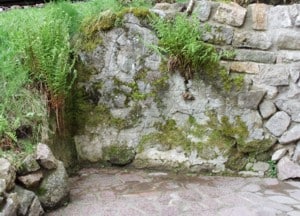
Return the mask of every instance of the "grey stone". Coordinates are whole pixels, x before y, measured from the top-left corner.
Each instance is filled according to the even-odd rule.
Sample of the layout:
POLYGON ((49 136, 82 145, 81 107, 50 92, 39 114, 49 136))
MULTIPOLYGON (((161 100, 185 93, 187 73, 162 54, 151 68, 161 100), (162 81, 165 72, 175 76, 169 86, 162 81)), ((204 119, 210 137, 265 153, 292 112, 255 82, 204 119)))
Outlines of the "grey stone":
POLYGON ((263 119, 267 119, 268 118, 276 112, 276 107, 273 102, 272 102, 268 100, 264 100, 259 106, 259 110, 261 115, 263 118, 263 119))
POLYGON ((296 204, 299 202, 296 200, 286 196, 282 196, 278 195, 279 196, 270 196, 267 198, 278 203, 284 204, 288 204, 293 205, 291 204, 296 204))
POLYGON ((287 28, 292 27, 292 21, 290 16, 288 7, 284 6, 277 6, 275 7, 271 7, 268 12, 268 20, 269 26, 271 29, 282 28, 287 28))
POLYGON ((256 88, 262 89, 267 92, 266 93, 265 98, 269 100, 273 100, 277 96, 279 92, 278 93, 278 88, 274 86, 270 86, 265 84, 258 84, 256 83, 258 79, 257 78, 256 76, 255 78, 255 84, 256 88))
POLYGON ((260 73, 253 77, 253 81, 254 81, 256 85, 264 84, 265 85, 274 86, 278 86, 289 85, 289 72, 288 68, 284 65, 280 64, 281 65, 276 64, 278 65, 266 65, 260 66, 260 73))
POLYGON ((255 50, 243 49, 237 49, 236 48, 235 53, 236 54, 234 60, 241 61, 246 61, 262 63, 275 63, 276 59, 276 56, 274 52, 264 51, 255 50))
POLYGON ((23 176, 19 176, 17 177, 20 182, 27 188, 34 188, 38 186, 41 181, 43 177, 43 172, 41 171, 35 171, 37 172, 33 172, 23 176))
POLYGON ((211 43, 219 45, 229 45, 232 43, 234 32, 233 28, 220 25, 210 25, 210 31, 205 31, 203 35, 203 40, 208 42, 211 43))
POLYGON ((268 21, 268 16, 267 18, 268 11, 270 7, 271 6, 269 6, 265 4, 252 4, 248 7, 250 7, 252 14, 252 28, 255 30, 265 30, 267 29, 268 21))
POLYGON ((238 174, 244 177, 263 177, 264 175, 264 173, 262 172, 246 171, 241 171, 239 172, 238 173, 238 174))
POLYGON ((14 167, 12 165, 7 159, 1 158, 0 159, 0 179, 4 179, 6 182, 6 191, 12 190, 15 185, 16 172, 14 167))
POLYGON ((211 9, 212 7, 211 2, 207 1, 197 1, 194 7, 193 15, 194 13, 198 18, 199 20, 203 22, 208 20, 209 18, 210 12, 211 14, 211 9))
POLYGON ((258 49, 265 50, 269 49, 272 45, 272 43, 269 36, 264 32, 243 31, 242 31, 238 32, 235 32, 232 45, 235 47, 241 48, 245 48, 258 49))
POLYGON ((0 179, 0 196, 4 195, 3 194, 6 190, 6 183, 5 179, 0 179))
POLYGON ((40 165, 45 168, 50 170, 51 169, 55 169, 57 166, 57 161, 49 147, 45 144, 39 143, 37 146, 36 154, 36 158, 40 165))
POLYGON ((295 21, 295 26, 300 27, 300 15, 298 15, 295 21))
POLYGON ((36 161, 36 157, 33 155, 28 155, 22 162, 21 166, 20 167, 17 171, 19 175, 24 175, 29 173, 32 172, 39 170, 40 168, 39 164, 36 161))
POLYGON ((290 50, 288 51, 282 50, 280 51, 279 51, 277 55, 277 59, 276 62, 279 63, 286 63, 299 62, 300 60, 300 51, 294 51, 290 50))
POLYGON ((238 104, 241 108, 256 109, 263 98, 265 94, 265 91, 256 90, 252 90, 247 92, 241 93, 239 94, 238 99, 238 104))
POLYGON ((286 32, 282 33, 278 36, 277 45, 280 50, 300 50, 300 36, 299 32, 286 32))
POLYGON ((252 168, 254 172, 255 171, 259 172, 260 171, 265 172, 269 169, 270 165, 268 163, 264 162, 256 162, 257 163, 254 163, 252 168))
POLYGON ((19 204, 18 197, 16 193, 11 193, 7 196, 5 204, 1 210, 0 215, 1 216, 16 216, 19 204))
POLYGON ((19 202, 18 215, 19 215, 23 216, 28 215, 29 209, 31 205, 33 200, 36 196, 32 191, 26 190, 18 186, 16 186, 14 190, 15 193, 17 193, 19 202))
POLYGON ((281 136, 287 129, 291 122, 291 118, 290 117, 286 112, 282 111, 276 113, 266 122, 265 127, 275 136, 281 136))
POLYGON ((246 16, 247 10, 244 8, 235 3, 230 2, 232 3, 228 4, 221 3, 217 9, 217 10, 214 16, 214 20, 220 23, 223 23, 236 27, 242 26, 244 22, 246 16))
POLYGON ((62 162, 58 161, 57 165, 57 169, 49 171, 48 172, 37 190, 37 195, 42 205, 45 209, 51 209, 63 205, 69 198, 68 176, 64 166, 62 162))
POLYGON ((282 148, 277 150, 273 153, 271 160, 276 161, 280 160, 282 157, 286 155, 287 151, 287 150, 286 148, 282 148))
POLYGON ((292 127, 281 136, 279 140, 279 143, 284 144, 290 143, 298 140, 299 138, 300 140, 300 124, 298 124, 292 127))
POLYGON ((40 216, 44 215, 44 211, 38 198, 36 196, 33 200, 28 213, 28 216, 40 216))
POLYGON ((293 162, 295 162, 299 164, 300 164, 300 142, 299 140, 294 151, 293 157, 292 158, 293 162))
POLYGON ((300 168, 299 164, 297 164, 293 162, 288 158, 290 157, 285 156, 279 161, 277 165, 278 173, 278 179, 280 180, 284 180, 292 178, 300 178, 300 168))
MULTIPOLYGON (((291 67, 290 71, 290 75, 291 79, 294 83, 297 83, 299 81, 300 73, 300 64, 295 64, 295 65, 291 67)), ((298 54, 300 55, 300 53, 298 54)), ((300 58, 300 56, 298 57, 300 58)))
POLYGON ((292 99, 284 98, 286 99, 277 99, 275 102, 276 105, 280 110, 284 111, 290 115, 292 120, 296 122, 300 122, 300 102, 298 98, 292 99))

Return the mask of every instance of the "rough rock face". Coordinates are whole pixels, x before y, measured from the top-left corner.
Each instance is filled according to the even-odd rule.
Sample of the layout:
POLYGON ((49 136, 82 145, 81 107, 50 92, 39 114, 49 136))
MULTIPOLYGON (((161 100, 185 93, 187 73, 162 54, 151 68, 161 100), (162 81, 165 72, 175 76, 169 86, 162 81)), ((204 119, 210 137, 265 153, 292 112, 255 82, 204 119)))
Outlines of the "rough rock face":
POLYGON ((24 175, 29 173, 32 172, 39 170, 40 168, 39 164, 38 164, 34 155, 28 155, 23 161, 19 169, 18 170, 18 174, 24 175))
POLYGON ((15 185, 15 181, 16 175, 14 167, 13 167, 9 161, 3 158, 0 158, 0 179, 4 179, 5 181, 6 186, 6 190, 9 191, 9 190, 13 189, 14 185, 15 185))
MULTIPOLYGON (((299 28, 296 28, 299 15, 299 5, 279 6, 271 6, 263 4, 254 4, 245 9, 233 4, 197 1, 194 12, 200 21, 201 26, 207 24, 211 25, 211 31, 203 35, 203 39, 224 49, 232 49, 236 55, 223 60, 222 64, 234 75, 238 73, 244 75, 244 86, 241 91, 228 94, 217 90, 197 79, 184 83, 182 77, 175 73, 171 74, 167 73, 167 67, 160 56, 148 47, 147 44, 157 44, 158 40, 152 31, 138 19, 132 15, 126 15, 122 26, 99 34, 103 42, 90 52, 81 52, 80 57, 82 63, 91 73, 78 84, 87 97, 85 115, 81 130, 75 137, 76 147, 80 158, 85 161, 95 162, 105 160, 104 149, 110 146, 126 146, 132 148, 137 152, 133 165, 141 167, 169 167, 196 170, 208 170, 212 172, 223 172, 226 168, 243 172, 249 159, 255 164, 260 161, 267 161, 271 159, 272 153, 279 149, 284 149, 274 153, 273 159, 280 162, 286 154, 298 167, 299 159, 294 148, 285 149, 289 145, 300 141, 299 131, 300 113, 300 69, 299 28), (194 100, 184 100, 183 96, 187 87, 194 100), (270 18, 271 14, 275 17, 283 17, 278 22, 270 18)), ((173 14, 180 12, 178 5, 160 4, 153 8, 154 12, 164 17, 169 12, 173 14)), ((250 175, 261 176, 267 172, 263 167, 250 175)))
POLYGON ((68 200, 69 193, 68 182, 68 176, 64 166, 62 162, 58 161, 56 169, 48 173, 44 178, 36 192, 37 195, 43 207, 48 209, 60 206, 61 205, 68 200))
POLYGON ((57 161, 49 147, 45 144, 40 143, 37 145, 36 158, 42 167, 43 167, 50 170, 53 169, 57 168, 57 161))
POLYGON ((283 157, 278 163, 278 177, 280 180, 284 180, 292 178, 300 178, 300 166, 297 164, 293 162, 286 156, 287 157, 283 157))

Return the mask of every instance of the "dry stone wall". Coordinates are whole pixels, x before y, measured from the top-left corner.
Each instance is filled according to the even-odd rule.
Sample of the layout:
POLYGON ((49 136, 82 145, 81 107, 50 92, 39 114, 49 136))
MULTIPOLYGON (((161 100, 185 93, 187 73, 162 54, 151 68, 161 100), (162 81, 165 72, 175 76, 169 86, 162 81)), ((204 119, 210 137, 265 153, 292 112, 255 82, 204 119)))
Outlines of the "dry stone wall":
MULTIPOLYGON (((196 100, 184 100, 185 85, 181 76, 168 74, 162 63, 162 57, 149 48, 148 44, 157 44, 158 40, 152 30, 132 15, 125 15, 123 26, 104 33, 98 32, 103 42, 93 52, 82 52, 80 57, 84 65, 92 71, 91 75, 79 84, 89 98, 86 102, 92 107, 86 111, 87 115, 83 130, 74 138, 79 156, 84 161, 97 162, 105 160, 106 156, 103 150, 113 146, 121 146, 124 155, 124 145, 137 153, 132 160, 135 167, 175 168, 197 172, 206 171, 212 172, 237 171, 242 175, 265 175, 278 161, 279 179, 300 177, 300 66, 300 5, 273 6, 262 4, 251 4, 246 9, 234 3, 229 4, 206 1, 197 1, 193 13, 199 20, 199 25, 209 25, 211 30, 203 35, 203 40, 216 45, 219 49, 230 50, 236 53, 234 57, 221 61, 231 74, 243 74, 245 84, 241 92, 232 92, 228 95, 220 93, 196 78, 187 84, 196 100), (272 167, 265 161, 274 160, 272 167), (290 169, 294 172, 285 172, 290 169), (248 131, 243 130, 244 125, 248 131)), ((162 3, 156 5, 151 11, 167 18, 171 17, 182 10, 183 4, 170 4, 162 3)), ((121 158, 120 152, 115 153, 121 158)))

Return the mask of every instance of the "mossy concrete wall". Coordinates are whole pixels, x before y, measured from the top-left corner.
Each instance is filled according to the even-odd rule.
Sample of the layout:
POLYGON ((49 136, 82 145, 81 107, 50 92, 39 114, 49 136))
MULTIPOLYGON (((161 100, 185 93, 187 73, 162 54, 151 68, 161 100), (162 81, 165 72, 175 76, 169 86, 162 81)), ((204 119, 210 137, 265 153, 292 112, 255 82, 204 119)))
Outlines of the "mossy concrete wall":
MULTIPOLYGON (((81 113, 78 133, 75 137, 76 148, 82 161, 97 162, 105 160, 104 149, 110 146, 127 146, 137 152, 132 165, 139 167, 150 167, 214 172, 237 171, 246 175, 265 175, 269 165, 257 167, 257 161, 271 161, 272 153, 278 149, 284 149, 289 152, 288 159, 294 164, 299 162, 298 151, 294 150, 300 137, 300 93, 299 81, 300 71, 300 10, 299 5, 279 6, 270 6, 263 4, 254 4, 245 9, 233 3, 227 4, 202 1, 197 1, 193 12, 199 19, 199 25, 210 24, 210 31, 206 33, 203 39, 214 44, 220 49, 231 50, 236 56, 223 59, 222 63, 232 75, 244 74, 244 86, 242 90, 228 93, 216 90, 199 79, 195 78, 186 85, 179 75, 168 73, 165 60, 152 49, 150 44, 157 44, 158 40, 153 31, 142 21, 130 14, 125 15, 121 26, 105 32, 98 32, 101 42, 94 50, 81 53, 80 58, 84 67, 89 69, 89 74, 84 74, 77 87, 82 93, 80 101, 81 113), (195 100, 188 100, 185 94, 187 87, 195 100)), ((182 9, 182 4, 171 4, 162 3, 155 6, 151 11, 165 17, 172 17, 182 9)), ((278 161, 284 154, 273 160, 278 161)))

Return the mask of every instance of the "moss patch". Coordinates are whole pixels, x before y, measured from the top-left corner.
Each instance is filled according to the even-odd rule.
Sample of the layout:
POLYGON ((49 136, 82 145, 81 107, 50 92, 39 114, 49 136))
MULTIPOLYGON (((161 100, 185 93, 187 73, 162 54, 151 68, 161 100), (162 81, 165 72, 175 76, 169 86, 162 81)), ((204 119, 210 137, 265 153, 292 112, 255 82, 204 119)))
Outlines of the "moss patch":
POLYGON ((135 154, 134 148, 123 145, 113 144, 115 145, 108 146, 103 148, 103 159, 107 161, 113 165, 122 166, 126 165, 130 163, 134 160, 135 154))

